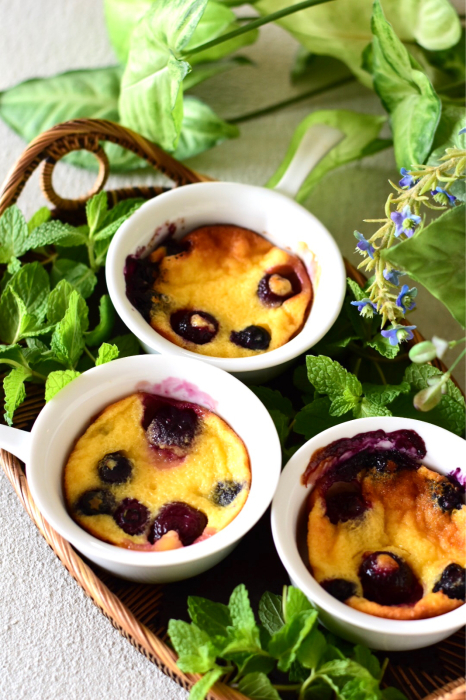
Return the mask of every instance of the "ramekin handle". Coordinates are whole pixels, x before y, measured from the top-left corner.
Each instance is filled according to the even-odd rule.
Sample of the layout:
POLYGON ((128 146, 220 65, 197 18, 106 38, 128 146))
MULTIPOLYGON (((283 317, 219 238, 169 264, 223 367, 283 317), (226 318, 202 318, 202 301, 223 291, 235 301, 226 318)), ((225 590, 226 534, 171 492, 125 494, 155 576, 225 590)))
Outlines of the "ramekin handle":
POLYGON ((25 431, 3 425, 0 425, 0 447, 10 452, 24 462, 29 461, 31 441, 31 434, 25 431))
POLYGON ((334 127, 323 124, 314 124, 307 131, 301 141, 286 171, 278 183, 273 186, 273 189, 294 199, 307 176, 312 170, 332 148, 338 144, 345 136, 343 132, 334 127))

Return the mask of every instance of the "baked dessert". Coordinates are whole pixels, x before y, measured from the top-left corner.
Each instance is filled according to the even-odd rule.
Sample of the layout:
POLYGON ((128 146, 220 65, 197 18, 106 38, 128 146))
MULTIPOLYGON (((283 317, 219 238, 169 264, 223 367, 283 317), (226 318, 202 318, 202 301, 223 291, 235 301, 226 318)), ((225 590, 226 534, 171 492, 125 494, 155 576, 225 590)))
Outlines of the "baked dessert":
POLYGON ((211 536, 229 524, 241 510, 248 496, 251 478, 248 453, 242 441, 226 422, 214 413, 196 404, 173 400, 140 391, 110 405, 94 419, 72 450, 64 470, 64 495, 69 513, 78 524, 97 538, 118 546, 149 551, 171 549, 187 546, 211 536))
POLYGON ((336 441, 314 453, 303 476, 303 483, 314 486, 309 499, 307 542, 310 565, 314 578, 333 596, 356 610, 377 616, 401 620, 411 620, 433 617, 455 609, 465 602, 465 554, 466 508, 463 504, 459 484, 421 464, 426 452, 424 441, 414 430, 400 430, 389 433, 379 430, 336 441))
POLYGON ((212 225, 198 228, 179 241, 170 238, 145 258, 128 257, 125 268, 126 292, 129 299, 156 331, 176 345, 204 355, 220 357, 245 357, 273 350, 285 344, 300 331, 307 317, 312 299, 312 286, 304 265, 297 256, 275 246, 256 232, 230 225, 212 225))

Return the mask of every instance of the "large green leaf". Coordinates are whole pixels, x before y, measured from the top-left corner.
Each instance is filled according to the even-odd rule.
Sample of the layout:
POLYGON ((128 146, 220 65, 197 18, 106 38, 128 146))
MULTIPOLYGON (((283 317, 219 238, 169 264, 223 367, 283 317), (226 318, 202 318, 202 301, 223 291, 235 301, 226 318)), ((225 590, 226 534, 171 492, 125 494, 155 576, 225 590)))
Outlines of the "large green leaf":
POLYGON ((337 128, 344 134, 344 138, 322 159, 306 178, 296 197, 297 202, 304 202, 316 184, 330 171, 346 163, 356 160, 387 146, 387 142, 377 138, 382 126, 385 121, 385 117, 362 114, 346 110, 321 110, 314 113, 304 119, 296 129, 284 159, 275 173, 266 185, 272 188, 277 185, 285 174, 309 129, 314 125, 323 124, 337 128))
MULTIPOLYGON (((124 64, 128 59, 131 35, 136 25, 148 11, 153 3, 153 0, 105 0, 105 16, 110 40, 120 62, 124 64)), ((237 26, 235 15, 226 5, 210 0, 188 46, 194 47, 232 30, 237 26)), ((192 63, 216 60, 243 46, 253 43, 258 35, 257 30, 240 36, 197 55, 192 63)))
MULTIPOLYGON (((59 123, 72 119, 82 118, 106 119, 119 122, 118 103, 122 71, 120 67, 102 68, 70 71, 47 78, 35 78, 21 83, 0 94, 0 116, 11 128, 28 142, 44 131, 59 123)), ((115 144, 107 143, 104 147, 114 170, 123 170, 146 166, 145 162, 115 144)), ((96 159, 90 153, 76 152, 67 157, 72 163, 85 167, 97 168, 96 159)))
POLYGON ((465 301, 466 297, 464 248, 465 244, 465 214, 466 206, 462 204, 447 211, 413 237, 382 252, 382 257, 390 262, 395 268, 403 270, 411 277, 425 286, 431 294, 440 300, 448 309, 456 320, 465 327, 465 301))
POLYGON ((208 105, 193 97, 185 97, 184 102, 184 112, 180 139, 174 155, 178 159, 183 160, 206 150, 229 138, 233 138, 239 136, 239 129, 235 126, 224 121, 218 117, 208 105))
POLYGON ((395 155, 398 166, 408 168, 413 165, 424 162, 429 155, 441 113, 441 101, 427 77, 417 66, 400 40, 385 18, 379 0, 375 0, 372 20, 373 40, 373 65, 374 87, 389 115, 394 139, 395 155))
MULTIPOLYGON (((346 63, 359 80, 367 86, 371 86, 371 75, 363 69, 363 51, 372 40, 371 27, 372 0, 339 0, 310 8, 282 19, 279 24, 289 31, 309 52, 321 55, 330 55, 346 63)), ((415 41, 425 48, 432 50, 446 49, 456 44, 460 39, 461 27, 458 16, 448 0, 384 0, 383 5, 387 18, 393 25, 395 31, 402 41, 409 43, 415 41)), ((263 16, 293 4, 294 0, 259 0, 254 6, 263 16)))

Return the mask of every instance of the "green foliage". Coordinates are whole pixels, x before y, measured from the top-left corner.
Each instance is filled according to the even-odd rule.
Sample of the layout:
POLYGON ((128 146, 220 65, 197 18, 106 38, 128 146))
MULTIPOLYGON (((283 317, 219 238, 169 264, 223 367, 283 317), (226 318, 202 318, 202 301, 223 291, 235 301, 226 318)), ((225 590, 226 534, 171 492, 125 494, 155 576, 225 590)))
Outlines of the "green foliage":
POLYGON ((47 402, 51 400, 59 391, 76 378, 80 376, 80 372, 73 370, 59 370, 50 373, 47 378, 45 389, 45 401, 47 402))
POLYGON ((456 320, 464 327, 466 312, 465 302, 466 296, 464 247, 465 241, 465 205, 463 204, 446 211, 418 234, 394 247, 383 251, 382 258, 397 268, 405 271, 411 277, 425 286, 431 294, 437 298, 445 305, 456 320))
POLYGON ((346 654, 335 647, 336 638, 318 629, 317 613, 302 592, 293 587, 284 587, 283 597, 267 591, 262 597, 259 606, 259 617, 265 628, 260 636, 245 586, 240 584, 232 593, 228 607, 202 598, 188 598, 188 610, 192 624, 177 620, 170 620, 168 628, 170 639, 179 657, 177 663, 181 670, 206 674, 192 689, 189 700, 202 700, 214 682, 223 674, 236 668, 235 682, 239 690, 249 698, 259 700, 279 700, 280 696, 268 676, 275 668, 289 675, 290 681, 297 682, 295 689, 301 697, 329 700, 332 690, 343 700, 383 700, 380 684, 382 674, 379 662, 366 647, 345 645, 346 654), (250 652, 253 639, 254 653, 250 652))

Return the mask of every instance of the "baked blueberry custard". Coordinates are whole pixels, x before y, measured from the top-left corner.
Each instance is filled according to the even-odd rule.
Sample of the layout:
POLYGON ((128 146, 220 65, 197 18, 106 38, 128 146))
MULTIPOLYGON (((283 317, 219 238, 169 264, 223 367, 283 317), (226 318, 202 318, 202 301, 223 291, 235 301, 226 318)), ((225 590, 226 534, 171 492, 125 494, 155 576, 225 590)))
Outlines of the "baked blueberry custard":
POLYGON ((121 547, 151 551, 172 549, 190 545, 211 536, 229 524, 241 510, 248 496, 251 480, 248 454, 243 442, 227 423, 214 413, 194 403, 176 401, 148 393, 138 392, 110 405, 96 417, 75 445, 64 470, 64 490, 67 507, 74 520, 95 537, 121 547))
POLYGON ((130 301, 157 332, 178 346, 205 355, 220 357, 247 357, 275 349, 285 344, 301 330, 308 315, 312 299, 312 286, 304 265, 297 256, 275 246, 255 232, 230 225, 211 225, 196 229, 179 241, 169 240, 157 248, 146 258, 128 257, 125 270, 126 292, 130 301))
POLYGON ((423 440, 414 430, 400 430, 389 433, 379 430, 336 441, 314 453, 303 476, 303 483, 313 487, 309 500, 307 539, 310 566, 314 577, 327 592, 354 609, 380 617, 402 620, 429 618, 448 612, 462 605, 465 599, 465 537, 466 511, 458 484, 421 464, 427 450, 423 440))

